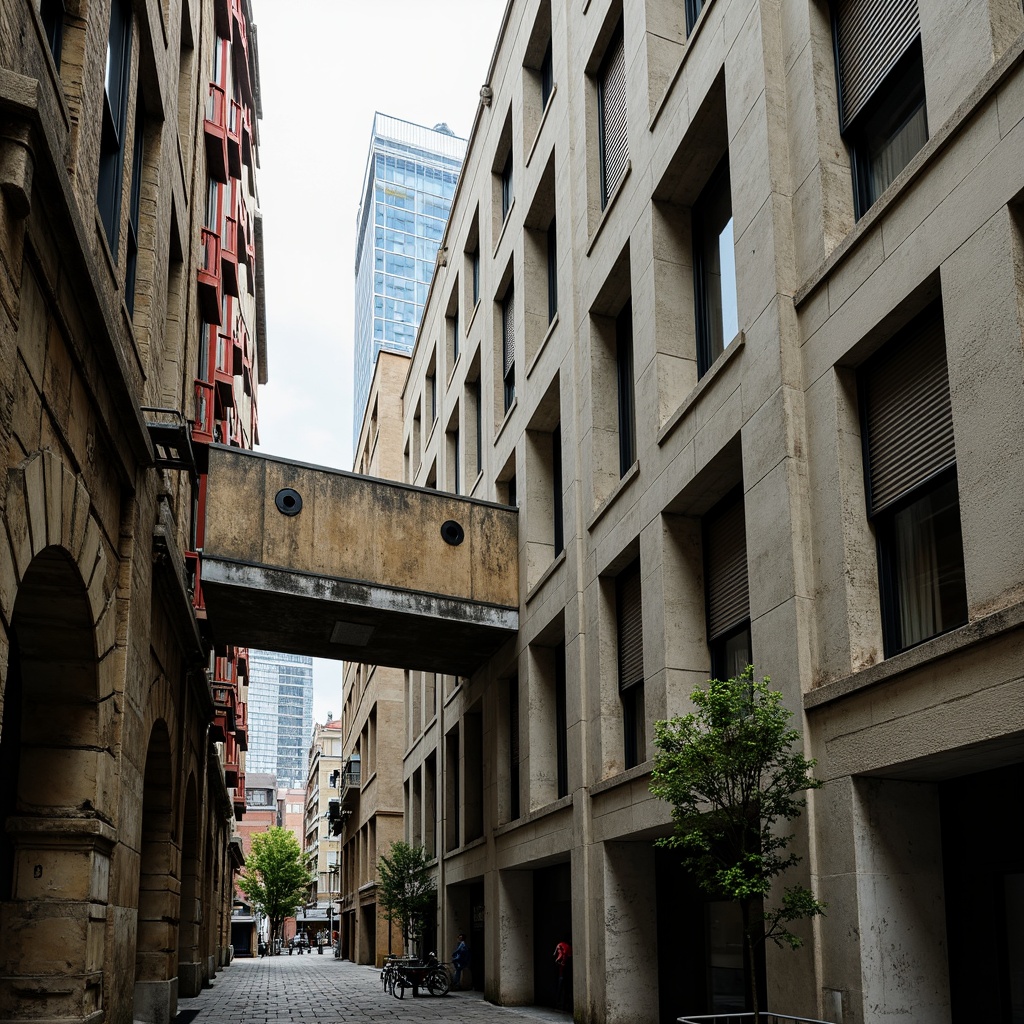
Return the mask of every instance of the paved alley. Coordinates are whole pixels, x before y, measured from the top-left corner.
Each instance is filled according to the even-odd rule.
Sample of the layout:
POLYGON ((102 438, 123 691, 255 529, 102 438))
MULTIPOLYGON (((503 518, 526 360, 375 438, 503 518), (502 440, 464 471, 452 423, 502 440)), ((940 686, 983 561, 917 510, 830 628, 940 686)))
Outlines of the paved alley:
POLYGON ((487 1003, 479 992, 463 992, 435 998, 426 994, 414 1000, 409 993, 403 1001, 382 992, 378 970, 314 953, 300 956, 281 956, 258 959, 239 958, 218 974, 212 986, 197 997, 179 1000, 177 1023, 184 1024, 271 1024, 294 1021, 298 1024, 399 1024, 403 1022, 505 1022, 546 1021, 567 1024, 572 1015, 542 1008, 503 1008, 487 1003))

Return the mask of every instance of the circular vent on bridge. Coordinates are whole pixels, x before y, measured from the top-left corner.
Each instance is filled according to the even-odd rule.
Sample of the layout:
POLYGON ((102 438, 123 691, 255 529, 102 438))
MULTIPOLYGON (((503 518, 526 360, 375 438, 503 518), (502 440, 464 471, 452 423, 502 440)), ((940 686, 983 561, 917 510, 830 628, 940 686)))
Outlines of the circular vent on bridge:
POLYGON ((283 514, 287 516, 295 516, 301 511, 303 502, 300 494, 295 490, 291 488, 283 488, 277 494, 275 498, 275 503, 278 510, 283 514))
POLYGON ((461 544, 465 537, 464 530, 460 524, 452 520, 448 520, 443 523, 440 531, 442 539, 450 545, 457 546, 461 544))

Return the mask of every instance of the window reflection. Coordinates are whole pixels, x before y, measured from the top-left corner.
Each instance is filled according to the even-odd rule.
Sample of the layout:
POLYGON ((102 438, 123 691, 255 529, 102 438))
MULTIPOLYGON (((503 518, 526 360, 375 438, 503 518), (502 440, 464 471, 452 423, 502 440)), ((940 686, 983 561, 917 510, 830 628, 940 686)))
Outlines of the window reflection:
POLYGON ((695 259, 695 298, 697 306, 698 366, 700 376, 706 372, 725 348, 737 335, 739 330, 736 285, 735 252, 729 171, 727 157, 719 167, 695 205, 693 220, 695 259))

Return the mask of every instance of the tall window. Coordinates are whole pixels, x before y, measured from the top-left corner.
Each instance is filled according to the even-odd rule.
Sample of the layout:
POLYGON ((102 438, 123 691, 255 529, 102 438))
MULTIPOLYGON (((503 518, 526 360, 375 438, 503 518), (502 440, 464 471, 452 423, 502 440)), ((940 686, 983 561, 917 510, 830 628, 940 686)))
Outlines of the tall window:
POLYGON ((509 746, 508 750, 509 766, 510 819, 515 820, 519 818, 521 813, 520 800, 520 732, 519 709, 519 690, 518 677, 511 677, 508 686, 509 746))
POLYGON ((635 401, 633 363, 632 312, 630 300, 616 318, 616 355, 620 468, 620 477, 625 475, 636 460, 635 401))
POLYGON ((928 134, 917 0, 837 0, 833 8, 833 28, 838 67, 841 131, 851 148, 857 217, 862 216, 926 142, 928 134))
POLYGON ((137 264, 138 260, 142 178, 145 125, 144 112, 140 97, 137 103, 137 108, 133 148, 132 171, 126 259, 125 298, 130 315, 134 315, 137 264))
POLYGON ((556 220, 553 216, 547 232, 547 254, 548 305, 549 325, 553 320, 558 308, 557 277, 557 241, 556 220))
POLYGON ((862 371, 861 382, 869 516, 874 524, 879 556, 881 600, 886 655, 894 654, 965 623, 968 615, 954 443, 943 329, 938 309, 927 312, 869 362, 862 371))
POLYGON ((627 769, 639 764, 645 756, 645 722, 643 650, 643 624, 640 567, 641 562, 637 559, 616 577, 616 603, 619 689, 623 712, 624 760, 627 769))
POLYGON ((541 81, 541 108, 545 109, 552 93, 554 84, 553 73, 552 44, 550 40, 542 58, 540 73, 541 81))
POLYGON ((705 4, 706 0, 685 0, 686 27, 687 35, 692 31, 696 23, 705 4))
POLYGON ((111 253, 116 262, 118 255, 122 183, 128 101, 131 36, 131 11, 127 0, 113 0, 109 27, 103 107, 101 147, 97 193, 97 205, 111 253))
POLYGON ((552 503, 553 525, 553 538, 554 556, 560 555, 564 547, 563 525, 562 466, 562 452, 560 423, 553 430, 551 435, 552 453, 552 503))
POLYGON ((511 207, 514 195, 513 186, 513 162, 512 149, 510 148, 501 172, 501 184, 502 218, 503 223, 507 216, 511 207))
POLYGON ((65 7, 64 0, 42 0, 40 7, 40 14, 48 44, 56 66, 60 71, 64 28, 65 7))
POLYGON ((514 321, 514 289, 510 284, 502 303, 502 358, 504 402, 504 411, 508 412, 515 398, 515 344, 514 321))
POLYGON ((567 795, 569 791, 568 772, 566 682, 566 656, 564 639, 555 652, 555 728, 556 750, 556 799, 567 795))
POLYGON ((598 74, 598 104, 601 204, 603 210, 623 175, 628 159, 627 111, 626 102, 626 65, 622 30, 621 25, 613 37, 598 74))
POLYGON ((474 399, 476 450, 476 459, 475 468, 478 475, 482 472, 483 430, 482 425, 482 396, 480 380, 478 377, 471 385, 474 399))
POLYGON ((470 255, 471 261, 472 301, 474 308, 480 297, 480 251, 478 246, 470 255))
POLYGON ((738 332, 735 259, 729 166, 727 154, 714 172, 694 206, 692 218, 693 230, 695 315, 699 375, 703 376, 738 332))
POLYGON ((704 542, 707 620, 707 632, 712 674, 717 679, 735 678, 752 661, 750 627, 744 505, 741 492, 737 491, 727 497, 708 513, 704 520, 704 542))

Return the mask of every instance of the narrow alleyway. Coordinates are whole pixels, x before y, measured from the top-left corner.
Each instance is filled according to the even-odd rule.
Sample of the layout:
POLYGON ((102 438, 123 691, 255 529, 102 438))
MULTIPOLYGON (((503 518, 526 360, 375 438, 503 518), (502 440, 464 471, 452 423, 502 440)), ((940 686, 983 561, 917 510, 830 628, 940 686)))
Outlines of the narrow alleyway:
POLYGON ((178 1024, 344 1024, 390 1024, 434 1022, 487 1022, 519 1024, 530 1021, 569 1022, 572 1015, 542 1008, 499 1008, 485 1001, 479 992, 464 992, 436 998, 427 995, 399 1000, 382 992, 378 970, 314 953, 306 955, 287 955, 257 959, 239 958, 217 975, 213 985, 194 998, 178 1000, 178 1024))

